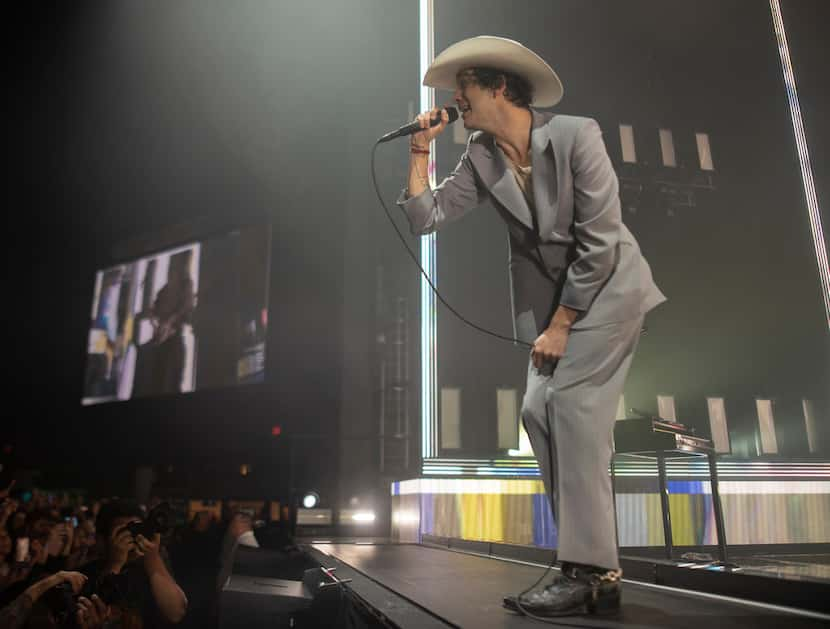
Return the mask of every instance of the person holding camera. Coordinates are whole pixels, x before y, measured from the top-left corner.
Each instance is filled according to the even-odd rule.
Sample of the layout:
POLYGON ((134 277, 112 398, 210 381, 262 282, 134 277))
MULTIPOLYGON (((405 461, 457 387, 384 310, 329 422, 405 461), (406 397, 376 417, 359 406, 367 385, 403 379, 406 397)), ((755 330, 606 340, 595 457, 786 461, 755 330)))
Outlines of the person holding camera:
POLYGON ((154 532, 150 539, 143 534, 149 531, 141 519, 142 513, 136 504, 122 500, 115 500, 102 506, 96 524, 101 546, 100 559, 89 564, 82 571, 89 578, 88 591, 96 593, 113 608, 112 615, 115 620, 120 620, 122 626, 150 628, 180 622, 186 614, 188 603, 187 598, 172 576, 167 567, 160 533, 154 532))
POLYGON ((79 597, 74 603, 74 597, 78 596, 87 581, 87 577, 77 572, 61 571, 39 580, 31 585, 8 605, 0 609, 0 626, 4 629, 20 629, 26 624, 36 603, 61 588, 73 602, 67 611, 70 615, 74 615, 75 626, 79 629, 101 629, 109 617, 109 609, 96 595, 91 598, 79 597))

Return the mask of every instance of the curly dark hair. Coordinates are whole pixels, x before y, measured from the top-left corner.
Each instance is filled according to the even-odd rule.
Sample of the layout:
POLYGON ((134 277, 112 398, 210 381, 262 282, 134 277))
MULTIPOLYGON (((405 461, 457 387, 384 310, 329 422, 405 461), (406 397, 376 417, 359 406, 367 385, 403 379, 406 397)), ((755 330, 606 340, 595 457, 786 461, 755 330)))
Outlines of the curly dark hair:
POLYGON ((504 97, 518 107, 529 108, 533 98, 533 89, 530 83, 525 78, 515 74, 494 68, 480 67, 475 67, 459 72, 459 78, 462 82, 466 79, 475 81, 481 88, 493 90, 505 86, 504 97))

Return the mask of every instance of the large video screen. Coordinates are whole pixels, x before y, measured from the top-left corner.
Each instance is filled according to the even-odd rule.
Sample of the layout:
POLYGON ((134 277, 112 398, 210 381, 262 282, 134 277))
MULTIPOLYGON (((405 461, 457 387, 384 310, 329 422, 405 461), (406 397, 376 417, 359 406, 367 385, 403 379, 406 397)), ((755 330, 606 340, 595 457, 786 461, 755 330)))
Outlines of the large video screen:
POLYGON ((265 356, 268 319, 268 284, 270 260, 270 229, 259 226, 181 245, 97 271, 88 339, 88 349, 82 403, 86 405, 141 397, 189 392, 214 387, 261 382, 265 376, 265 356))

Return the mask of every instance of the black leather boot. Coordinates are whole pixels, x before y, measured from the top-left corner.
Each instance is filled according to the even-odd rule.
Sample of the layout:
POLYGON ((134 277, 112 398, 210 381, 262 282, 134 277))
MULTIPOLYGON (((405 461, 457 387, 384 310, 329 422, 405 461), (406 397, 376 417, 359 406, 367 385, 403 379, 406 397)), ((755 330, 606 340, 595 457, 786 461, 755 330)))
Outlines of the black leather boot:
POLYGON ((585 614, 614 614, 619 611, 621 598, 621 571, 605 570, 588 566, 563 563, 561 574, 550 584, 539 590, 529 592, 521 596, 506 596, 503 600, 503 606, 510 611, 544 617, 585 614))

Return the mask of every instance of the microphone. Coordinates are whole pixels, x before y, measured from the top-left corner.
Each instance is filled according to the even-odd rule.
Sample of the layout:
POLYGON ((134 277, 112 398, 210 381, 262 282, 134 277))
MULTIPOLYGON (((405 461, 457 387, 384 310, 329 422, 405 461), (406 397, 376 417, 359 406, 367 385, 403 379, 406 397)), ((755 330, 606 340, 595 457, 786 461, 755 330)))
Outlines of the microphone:
MULTIPOLYGON (((378 141, 378 143, 384 143, 396 138, 413 134, 422 130, 419 121, 415 121, 402 126, 398 129, 383 136, 378 141)), ((448 124, 455 122, 458 118, 458 112, 456 108, 452 106, 447 106, 442 109, 447 110, 448 118, 448 124)), ((434 127, 441 123, 441 117, 430 119, 430 127, 434 127)))

